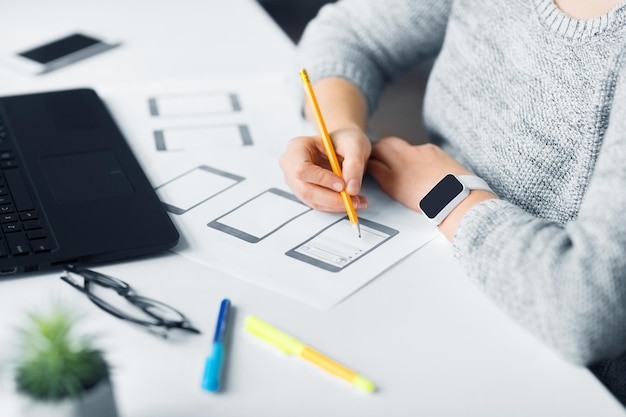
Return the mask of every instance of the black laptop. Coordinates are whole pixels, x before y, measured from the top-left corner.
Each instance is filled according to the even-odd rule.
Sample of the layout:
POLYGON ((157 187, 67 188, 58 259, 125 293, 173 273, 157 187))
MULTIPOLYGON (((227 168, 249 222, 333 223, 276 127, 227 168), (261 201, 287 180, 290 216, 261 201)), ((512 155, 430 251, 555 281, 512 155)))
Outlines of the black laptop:
POLYGON ((89 265, 155 253, 175 246, 180 236, 125 139, 99 96, 90 88, 0 97, 0 275, 50 270, 69 265, 89 265))

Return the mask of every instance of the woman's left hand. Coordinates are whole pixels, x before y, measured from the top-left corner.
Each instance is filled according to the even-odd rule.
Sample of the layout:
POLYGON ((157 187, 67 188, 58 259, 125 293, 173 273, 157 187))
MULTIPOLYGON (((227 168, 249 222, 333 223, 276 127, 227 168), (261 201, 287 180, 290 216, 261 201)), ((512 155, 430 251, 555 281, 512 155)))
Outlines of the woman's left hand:
POLYGON ((398 137, 387 137, 374 144, 368 166, 368 171, 376 180, 384 191, 393 198, 410 208, 419 212, 419 200, 447 174, 466 175, 470 174, 465 168, 440 148, 434 144, 413 145, 398 137))
MULTIPOLYGON (((381 187, 389 196, 415 211, 420 212, 419 201, 447 174, 451 173, 457 175, 472 175, 469 171, 439 147, 433 144, 413 145, 398 137, 387 137, 374 144, 368 164, 368 172, 374 177, 381 187)), ((498 198, 493 194, 485 191, 475 190, 440 224, 441 230, 451 241, 455 228, 463 214, 474 204, 490 198, 498 198)))

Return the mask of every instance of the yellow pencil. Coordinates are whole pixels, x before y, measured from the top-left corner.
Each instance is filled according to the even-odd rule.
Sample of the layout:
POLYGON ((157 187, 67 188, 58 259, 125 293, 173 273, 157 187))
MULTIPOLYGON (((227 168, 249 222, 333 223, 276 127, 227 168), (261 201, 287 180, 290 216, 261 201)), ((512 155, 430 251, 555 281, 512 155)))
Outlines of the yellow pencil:
MULTIPOLYGON (((341 169, 331 140, 324 121, 316 98, 306 70, 302 68, 300 75, 305 91, 315 115, 317 123, 322 139, 325 151, 327 155, 333 172, 338 176, 343 178, 341 169)), ((344 188, 340 193, 343 202, 349 219, 360 239, 361 235, 359 221, 350 196, 344 188)))

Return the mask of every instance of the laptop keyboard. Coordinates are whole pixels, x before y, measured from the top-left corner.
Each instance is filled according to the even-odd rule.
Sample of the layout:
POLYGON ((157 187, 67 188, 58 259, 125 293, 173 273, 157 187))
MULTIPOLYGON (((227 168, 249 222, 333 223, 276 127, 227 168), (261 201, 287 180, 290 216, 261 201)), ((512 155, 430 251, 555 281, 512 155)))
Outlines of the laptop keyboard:
POLYGON ((0 258, 15 256, 23 256, 35 253, 49 252, 54 249, 54 243, 50 236, 50 230, 41 211, 31 198, 16 159, 11 140, 3 122, 0 119, 0 258))

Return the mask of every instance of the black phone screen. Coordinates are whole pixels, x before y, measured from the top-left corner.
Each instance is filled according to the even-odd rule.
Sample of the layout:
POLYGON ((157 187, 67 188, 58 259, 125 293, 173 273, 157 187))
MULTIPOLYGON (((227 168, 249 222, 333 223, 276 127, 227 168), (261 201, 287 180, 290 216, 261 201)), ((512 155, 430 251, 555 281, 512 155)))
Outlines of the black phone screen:
POLYGON ((101 42, 100 40, 81 34, 73 34, 68 36, 26 51, 19 53, 19 55, 30 59, 40 63, 45 64, 80 50, 101 42))

